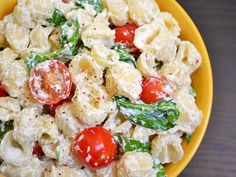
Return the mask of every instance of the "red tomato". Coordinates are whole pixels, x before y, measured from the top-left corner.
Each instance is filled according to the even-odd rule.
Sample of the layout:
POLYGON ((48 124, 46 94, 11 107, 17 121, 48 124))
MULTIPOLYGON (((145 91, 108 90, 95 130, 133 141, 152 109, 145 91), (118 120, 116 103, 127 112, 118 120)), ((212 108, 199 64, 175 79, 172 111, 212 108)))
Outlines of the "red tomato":
POLYGON ((62 0, 63 3, 69 3, 69 0, 62 0))
POLYGON ((40 156, 44 155, 44 152, 43 152, 41 147, 38 143, 38 141, 33 148, 32 153, 35 155, 40 156))
POLYGON ((76 156, 76 159, 84 165, 92 169, 98 169, 103 168, 111 164, 115 157, 116 153, 116 144, 110 132, 105 129, 101 127, 94 127, 85 130, 78 134, 74 140, 72 147, 73 151, 76 156))
POLYGON ((169 96, 173 92, 171 88, 168 84, 166 80, 164 78, 150 77, 144 79, 142 85, 142 92, 140 96, 141 100, 148 104, 154 103, 169 96))
POLYGON ((137 47, 135 46, 133 42, 134 40, 135 30, 139 27, 135 24, 126 24, 126 25, 119 27, 115 28, 115 43, 121 43, 125 45, 128 50, 129 48, 130 52, 135 53, 138 51, 137 47))
POLYGON ((0 80, 0 97, 4 97, 8 96, 8 94, 5 90, 2 85, 2 82, 0 80))
POLYGON ((31 71, 30 82, 30 89, 32 93, 32 94, 36 100, 43 104, 49 105, 56 104, 62 100, 67 98, 69 95, 71 90, 72 84, 71 76, 69 71, 65 64, 63 62, 56 60, 48 60, 44 62, 39 64, 31 71))
POLYGON ((74 96, 76 88, 75 85, 73 85, 70 93, 69 97, 63 100, 56 104, 50 105, 48 109, 50 115, 54 117, 55 117, 56 111, 57 108, 65 103, 70 103, 72 99, 73 95, 74 96))

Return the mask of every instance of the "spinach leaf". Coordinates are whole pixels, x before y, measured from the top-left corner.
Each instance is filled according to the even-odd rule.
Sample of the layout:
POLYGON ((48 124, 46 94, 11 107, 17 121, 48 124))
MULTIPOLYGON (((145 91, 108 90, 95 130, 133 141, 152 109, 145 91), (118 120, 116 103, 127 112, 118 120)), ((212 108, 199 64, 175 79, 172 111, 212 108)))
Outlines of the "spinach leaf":
POLYGON ((156 173, 156 177, 167 177, 166 173, 165 175, 165 170, 163 166, 164 165, 159 164, 155 164, 155 162, 153 168, 155 169, 156 173))
POLYGON ((119 110, 126 118, 135 124, 142 126, 147 128, 160 130, 164 131, 174 127, 175 126, 180 114, 175 102, 171 99, 166 99, 153 104, 146 104, 142 102, 140 103, 131 103, 127 98, 118 96, 113 97, 113 99, 116 103, 119 110))
POLYGON ((192 136, 192 134, 185 134, 185 139, 188 144, 190 143, 192 136))
POLYGON ((55 26, 59 26, 67 21, 66 20, 66 19, 63 13, 64 12, 59 11, 61 10, 55 9, 51 18, 47 19, 47 20, 49 23, 54 25, 55 26))
POLYGON ((87 5, 91 5, 96 12, 100 13, 102 12, 104 8, 104 4, 102 0, 78 0, 76 3, 78 7, 83 8, 87 5))
POLYGON ((77 55, 78 51, 78 49, 77 44, 80 38, 80 27, 79 22, 75 19, 71 19, 65 23, 61 26, 61 36, 60 34, 61 49, 58 50, 50 53, 37 53, 33 52, 26 58, 26 62, 30 70, 36 66, 38 64, 50 59, 56 59, 66 63, 71 60, 73 56, 77 55))
POLYGON ((156 70, 159 71, 163 65, 163 62, 161 61, 156 61, 156 70))
POLYGON ((110 49, 116 50, 115 51, 119 54, 120 58, 120 62, 121 61, 129 63, 135 67, 136 67, 136 61, 133 55, 132 55, 127 51, 123 45, 117 44, 115 45, 110 49))
POLYGON ((114 135, 114 139, 115 139, 117 143, 118 153, 120 155, 125 154, 123 153, 132 151, 139 152, 145 152, 150 153, 151 151, 151 147, 149 143, 141 143, 141 142, 137 140, 129 139, 127 137, 119 135, 114 135))
POLYGON ((189 93, 194 97, 198 96, 197 95, 197 94, 194 88, 192 87, 189 88, 189 93))
POLYGON ((12 119, 11 121, 4 122, 0 120, 0 143, 1 141, 7 132, 14 129, 13 123, 12 119))

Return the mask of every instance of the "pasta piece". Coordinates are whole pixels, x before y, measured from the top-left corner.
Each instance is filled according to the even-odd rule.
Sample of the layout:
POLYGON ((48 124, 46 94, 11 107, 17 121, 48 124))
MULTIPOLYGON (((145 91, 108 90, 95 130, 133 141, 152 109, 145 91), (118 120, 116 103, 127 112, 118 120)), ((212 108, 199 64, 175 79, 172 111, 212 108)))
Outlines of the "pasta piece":
POLYGON ((72 168, 65 166, 54 166, 54 165, 49 168, 45 170, 44 177, 59 177, 57 176, 64 177, 87 177, 84 172, 84 171, 78 168, 72 168))
POLYGON ((30 11, 30 13, 34 21, 43 25, 47 25, 48 24, 47 19, 49 19, 52 15, 54 11, 55 8, 54 7, 55 0, 40 0, 42 1, 34 0, 29 0, 28 3, 28 7, 30 11))
POLYGON ((190 73, 192 73, 199 68, 202 62, 201 56, 200 54, 193 44, 188 41, 182 41, 180 44, 176 57, 176 60, 181 61, 187 65, 189 67, 190 73))
POLYGON ((17 100, 13 98, 9 97, 0 97, 0 120, 4 122, 6 121, 13 120, 15 116, 19 111, 20 113, 21 108, 17 100))
POLYGON ((145 52, 141 54, 137 61, 137 69, 141 72, 142 76, 146 77, 150 77, 152 76, 157 77, 158 75, 156 65, 157 67, 156 58, 153 54, 148 52, 145 52))
POLYGON ((75 115, 75 111, 73 105, 70 103, 64 103, 63 105, 57 108, 55 118, 55 123, 57 124, 58 128, 66 138, 73 139, 74 139, 77 133, 81 132, 84 128, 84 127, 78 120, 75 115))
POLYGON ((76 17, 77 18, 81 28, 81 32, 84 32, 87 28, 88 27, 92 24, 94 20, 94 16, 92 15, 87 11, 83 9, 79 9, 77 10, 73 10, 69 12, 66 14, 66 18, 69 19, 73 17, 76 17))
POLYGON ((98 45, 100 44, 110 48, 111 47, 114 45, 115 31, 110 29, 108 25, 110 25, 109 24, 106 18, 99 14, 95 19, 93 23, 83 32, 82 33, 81 38, 85 46, 90 48, 94 45, 98 45))
POLYGON ((105 68, 116 64, 119 60, 119 54, 115 51, 107 48, 103 45, 94 45, 92 48, 91 52, 91 56, 95 59, 97 63, 103 67, 105 70, 105 68))
POLYGON ((37 140, 40 138, 45 130, 44 131, 44 126, 43 122, 40 118, 39 114, 39 110, 36 108, 25 108, 15 117, 14 122, 14 128, 13 135, 14 139, 16 139, 18 143, 22 145, 23 149, 27 152, 32 153, 32 148, 37 140))
POLYGON ((27 66, 23 60, 18 60, 14 62, 11 65, 5 69, 2 75, 2 83, 5 89, 11 97, 18 97, 25 92, 27 82, 29 79, 29 75, 27 66))
POLYGON ((92 84, 84 83, 78 87, 77 88, 75 95, 72 100, 73 103, 75 108, 77 117, 84 123, 92 126, 100 124, 106 119, 108 115, 112 113, 115 109, 115 105, 103 86, 99 86, 95 84, 92 84))
POLYGON ((148 51, 154 54, 157 59, 164 62, 173 61, 175 58, 177 49, 174 36, 168 31, 164 24, 163 20, 159 18, 156 18, 152 23, 144 25, 140 27, 135 31, 135 35, 134 42, 135 46, 139 48, 142 52, 148 51))
POLYGON ((13 12, 13 17, 16 22, 20 25, 26 28, 34 28, 35 24, 36 23, 34 23, 29 10, 27 6, 27 4, 26 0, 18 0, 18 2, 13 12))
POLYGON ((126 152, 122 157, 118 164, 118 177, 154 177, 156 176, 154 173, 153 166, 153 162, 152 158, 148 153, 136 152, 126 152))
POLYGON ((43 104, 40 103, 36 100, 34 98, 32 94, 28 85, 27 84, 25 92, 18 97, 18 101, 20 105, 24 108, 36 108, 38 109, 40 114, 43 112, 43 104))
POLYGON ((3 48, 8 46, 7 40, 6 37, 6 24, 11 23, 13 23, 13 17, 11 13, 10 15, 6 15, 1 21, 0 19, 0 48, 3 48))
POLYGON ((18 54, 13 51, 9 48, 6 48, 2 51, 0 51, 0 75, 2 75, 3 71, 9 66, 13 63, 18 56, 18 54))
POLYGON ((17 24, 12 23, 8 23, 6 26, 6 37, 7 41, 12 49, 16 52, 19 53, 23 52, 28 46, 29 42, 29 40, 30 30, 24 27, 17 24))
POLYGON ((140 126, 136 126, 133 132, 132 137, 133 139, 138 140, 142 142, 144 142, 144 143, 149 141, 149 136, 156 134, 156 131, 152 129, 150 129, 140 126))
POLYGON ((115 26, 120 26, 124 25, 128 22, 129 18, 128 13, 129 9, 127 4, 125 0, 105 0, 105 1, 111 21, 115 26))
POLYGON ((174 17, 172 16, 173 15, 167 12, 161 12, 159 15, 159 17, 163 20, 166 27, 172 34, 173 35, 177 37, 181 34, 180 33, 181 30, 178 23, 174 17))
POLYGON ((131 136, 131 132, 130 131, 132 127, 132 123, 131 122, 127 120, 128 121, 125 121, 119 125, 115 127, 112 131, 113 134, 122 134, 126 136, 126 137, 130 137, 131 136))
POLYGON ((41 161, 36 157, 32 157, 30 160, 20 166, 16 166, 3 162, 3 163, 0 168, 0 172, 6 177, 36 177, 42 176, 43 173, 46 167, 50 162, 51 161, 41 161))
POLYGON ((80 84, 85 82, 85 81, 98 84, 102 84, 103 80, 103 73, 102 69, 97 63, 94 58, 89 55, 84 53, 84 54, 77 55, 71 62, 69 66, 69 70, 72 76, 72 79, 74 83, 80 85, 80 84))
POLYGON ((39 52, 49 52, 51 48, 51 46, 48 39, 51 32, 52 32, 53 28, 51 27, 43 27, 39 24, 37 24, 35 28, 31 31, 30 36, 30 48, 34 48, 38 49, 39 52))
POLYGON ((131 20, 138 24, 139 25, 141 25, 149 23, 159 14, 160 10, 158 5, 155 0, 126 0, 128 4, 129 9, 129 13, 131 20))
POLYGON ((188 87, 184 87, 175 92, 174 97, 175 100, 179 109, 180 109, 180 116, 177 122, 177 126, 176 128, 174 127, 173 129, 179 129, 184 132, 188 134, 192 134, 197 127, 198 127, 201 122, 202 115, 198 108, 197 108, 194 97, 189 93, 189 89, 188 87))
POLYGON ((60 47, 59 36, 60 38, 60 29, 61 28, 57 27, 55 28, 54 28, 50 36, 49 37, 49 41, 52 48, 52 51, 58 50, 60 47))
POLYGON ((178 135, 172 134, 168 134, 166 135, 160 136, 153 139, 151 143, 151 153, 154 160, 154 161, 159 162, 163 164, 170 163, 175 163, 181 159, 182 159, 184 153, 181 144, 182 140, 178 135))
POLYGON ((115 160, 112 164, 107 167, 97 170, 96 171, 96 177, 117 177, 117 163, 115 160))
POLYGON ((32 151, 29 153, 25 151, 24 150, 20 144, 13 138, 13 131, 10 131, 7 133, 6 134, 1 142, 0 149, 0 156, 5 162, 5 163, 17 166, 21 166, 28 162, 30 162, 29 161, 31 157, 32 151))
POLYGON ((175 89, 179 88, 183 86, 190 86, 191 82, 191 80, 189 70, 188 68, 183 62, 175 60, 175 61, 163 65, 160 71, 161 74, 168 80, 171 85, 173 89, 175 89))
POLYGON ((142 80, 142 78, 141 73, 129 64, 124 62, 119 62, 115 65, 108 68, 106 75, 106 87, 108 91, 111 95, 120 95, 124 96, 128 98, 133 102, 137 100, 142 90, 141 84, 142 80))

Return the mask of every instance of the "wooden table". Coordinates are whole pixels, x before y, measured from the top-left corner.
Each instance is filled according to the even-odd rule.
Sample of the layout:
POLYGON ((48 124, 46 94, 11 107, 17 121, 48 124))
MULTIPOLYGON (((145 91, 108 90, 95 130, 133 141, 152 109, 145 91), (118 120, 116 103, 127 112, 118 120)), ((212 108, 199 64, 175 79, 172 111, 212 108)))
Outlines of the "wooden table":
POLYGON ((198 151, 188 166, 180 176, 183 177, 236 177, 236 0, 178 0, 178 1, 192 18, 199 29, 204 39, 210 55, 213 70, 214 82, 214 99, 212 115, 206 135, 198 151))

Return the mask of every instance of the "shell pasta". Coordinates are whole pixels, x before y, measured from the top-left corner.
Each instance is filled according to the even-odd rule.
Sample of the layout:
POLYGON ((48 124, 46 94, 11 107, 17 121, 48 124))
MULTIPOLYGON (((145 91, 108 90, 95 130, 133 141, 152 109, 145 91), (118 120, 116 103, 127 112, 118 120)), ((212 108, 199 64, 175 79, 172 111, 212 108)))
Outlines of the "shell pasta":
POLYGON ((176 19, 169 12, 161 12, 155 0, 19 0, 12 13, 4 17, 0 22, 0 157, 2 161, 0 165, 0 173, 7 177, 104 177, 166 177, 165 164, 175 163, 183 158, 184 152, 181 144, 187 136, 190 137, 201 123, 202 115, 195 102, 196 93, 191 85, 191 76, 201 65, 201 56, 196 47, 189 41, 183 41, 180 37, 181 29, 176 19))

